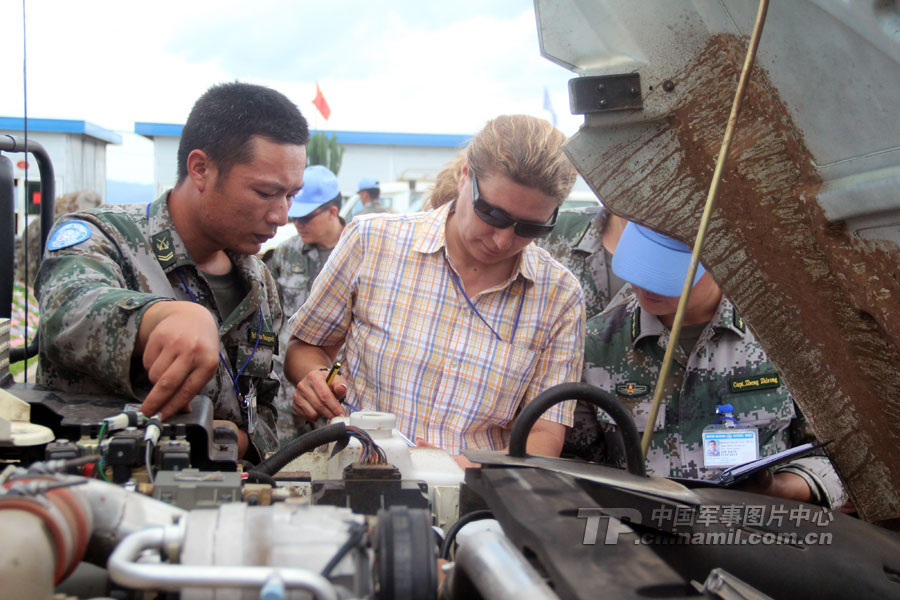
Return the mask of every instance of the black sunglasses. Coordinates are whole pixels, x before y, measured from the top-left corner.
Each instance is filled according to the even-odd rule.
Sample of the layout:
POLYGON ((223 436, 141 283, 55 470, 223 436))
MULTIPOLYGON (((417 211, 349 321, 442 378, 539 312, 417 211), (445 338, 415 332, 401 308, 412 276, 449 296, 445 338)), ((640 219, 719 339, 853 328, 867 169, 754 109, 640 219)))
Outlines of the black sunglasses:
POLYGON ((503 229, 513 226, 516 235, 526 238, 534 238, 546 236, 552 231, 556 223, 559 209, 555 210, 550 220, 546 223, 540 223, 516 220, 504 210, 489 203, 481 197, 475 173, 470 169, 472 179, 473 199, 473 209, 476 215, 487 224, 496 228, 503 229))
POLYGON ((326 203, 318 207, 308 214, 302 217, 292 218, 292 222, 302 226, 307 224, 317 216, 323 212, 330 206, 326 203))

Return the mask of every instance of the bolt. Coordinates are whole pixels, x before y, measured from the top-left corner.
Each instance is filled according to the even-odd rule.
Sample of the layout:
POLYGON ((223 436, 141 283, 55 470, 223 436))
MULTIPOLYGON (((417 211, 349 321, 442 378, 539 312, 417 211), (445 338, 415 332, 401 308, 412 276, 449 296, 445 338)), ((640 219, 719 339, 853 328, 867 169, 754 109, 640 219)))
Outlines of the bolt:
POLYGON ((629 89, 631 96, 636 96, 638 93, 638 89, 634 87, 633 87, 629 89))
POLYGON ((670 80, 665 80, 663 83, 663 87, 664 91, 668 92, 672 92, 674 90, 675 86, 674 82, 670 80))
POLYGON ((601 99, 599 103, 601 107, 603 107, 607 106, 608 103, 607 100, 603 99, 601 99))
POLYGON ((597 87, 597 90, 602 92, 603 91, 605 90, 605 85, 604 83, 600 83, 597 87))

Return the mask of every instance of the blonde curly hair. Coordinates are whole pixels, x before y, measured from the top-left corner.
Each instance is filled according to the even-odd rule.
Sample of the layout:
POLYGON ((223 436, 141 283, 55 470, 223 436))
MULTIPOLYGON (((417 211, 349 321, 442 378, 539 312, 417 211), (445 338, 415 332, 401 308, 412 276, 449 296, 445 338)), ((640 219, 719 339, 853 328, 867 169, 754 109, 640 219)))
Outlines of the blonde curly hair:
POLYGON ((561 149, 566 137, 548 121, 527 115, 501 115, 488 122, 485 126, 458 155, 439 172, 427 204, 432 208, 437 208, 457 198, 459 181, 463 167, 467 163, 481 178, 492 174, 500 174, 523 186, 537 189, 553 198, 557 206, 561 205, 571 191, 576 179, 576 171, 561 149))

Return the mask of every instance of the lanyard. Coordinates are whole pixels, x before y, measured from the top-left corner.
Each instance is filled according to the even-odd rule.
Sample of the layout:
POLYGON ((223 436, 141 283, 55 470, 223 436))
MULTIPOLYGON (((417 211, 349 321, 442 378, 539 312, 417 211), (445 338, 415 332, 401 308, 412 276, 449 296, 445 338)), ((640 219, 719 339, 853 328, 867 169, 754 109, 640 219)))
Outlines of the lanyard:
MULTIPOLYGON (((255 343, 252 352, 238 371, 233 374, 230 366, 224 355, 220 351, 219 356, 221 362, 232 381, 233 388, 243 408, 247 409, 248 413, 248 429, 250 425, 249 421, 252 420, 252 401, 243 394, 241 392, 238 384, 238 380, 257 351, 260 339, 263 320, 261 307, 258 307, 259 316, 257 332, 255 343)), ((176 272, 184 289, 194 303, 199 303, 187 285, 180 272, 176 272)))
MULTIPOLYGON (((492 333, 498 341, 503 341, 496 330, 488 323, 475 306, 464 290, 457 274, 451 266, 450 273, 452 278, 457 288, 466 300, 472 310, 492 333)), ((525 291, 524 288, 520 297, 512 332, 509 342, 512 342, 516 334, 519 322, 524 301, 525 291)))

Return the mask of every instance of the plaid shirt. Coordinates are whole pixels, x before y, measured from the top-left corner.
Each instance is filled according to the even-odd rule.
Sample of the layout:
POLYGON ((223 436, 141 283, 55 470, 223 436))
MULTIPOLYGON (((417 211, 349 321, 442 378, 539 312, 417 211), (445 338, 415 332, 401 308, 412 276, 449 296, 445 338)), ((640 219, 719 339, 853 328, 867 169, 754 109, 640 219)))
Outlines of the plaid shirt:
MULTIPOLYGON (((445 228, 452 204, 431 212, 357 218, 345 231, 303 305, 290 321, 291 331, 301 340, 317 346, 334 345, 345 339, 343 370, 350 384, 347 401, 361 410, 389 411, 397 416, 399 429, 411 438, 420 437, 456 455, 464 448, 500 449, 508 444, 512 422, 519 409, 539 393, 559 383, 580 381, 584 334, 584 300, 578 281, 545 251, 530 243, 523 251, 517 268, 509 280, 466 300, 445 251, 445 228)), ((543 418, 571 426, 574 401, 554 406, 543 418)))

